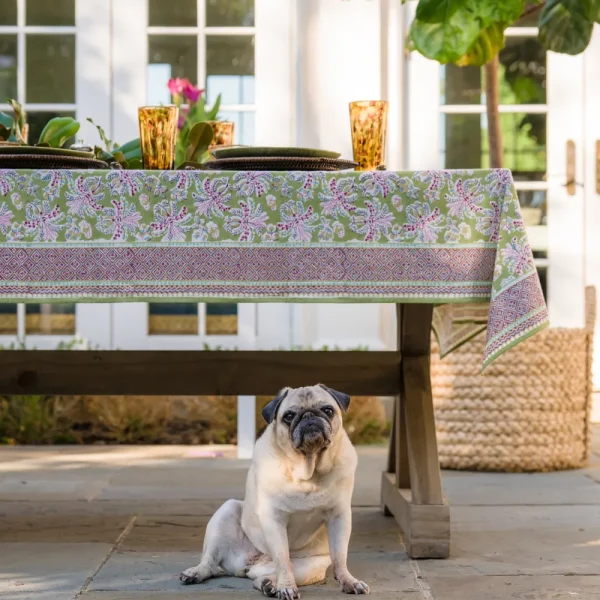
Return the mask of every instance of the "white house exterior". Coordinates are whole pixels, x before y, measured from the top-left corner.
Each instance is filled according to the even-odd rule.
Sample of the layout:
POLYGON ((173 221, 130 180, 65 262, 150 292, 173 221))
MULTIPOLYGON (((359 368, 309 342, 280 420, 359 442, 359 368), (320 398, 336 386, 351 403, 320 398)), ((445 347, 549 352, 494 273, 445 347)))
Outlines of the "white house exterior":
MULTIPOLYGON (((395 0, 2 0, 0 11, 0 92, 23 101, 35 127, 54 113, 75 114, 83 124, 83 139, 97 142, 96 132, 87 117, 104 126, 110 136, 123 141, 137 136, 137 106, 170 100, 165 85, 170 76, 185 76, 207 88, 209 102, 221 91, 223 98, 222 116, 236 121, 237 143, 322 147, 351 156, 348 101, 384 98, 390 101, 387 165, 391 170, 486 166, 485 125, 481 72, 445 68, 416 54, 405 54, 404 39, 416 2, 395 0)), ((505 125, 506 166, 514 171, 553 326, 581 327, 584 319, 584 285, 600 285, 600 169, 596 146, 600 136, 600 32, 583 55, 573 57, 536 51, 536 29, 526 24, 509 30, 505 67, 537 85, 534 101, 523 103, 506 88, 500 108, 505 125), (575 176, 574 193, 567 186, 567 144, 573 149, 575 176)), ((296 346, 367 346, 373 349, 392 348, 395 343, 395 312, 389 305, 341 305, 242 304, 219 311, 210 305, 179 306, 177 315, 165 314, 165 307, 131 304, 84 304, 68 307, 0 306, 0 345, 19 339, 39 348, 52 348, 75 333, 101 348, 191 349, 215 346, 259 349, 296 346)), ((594 367, 595 384, 600 389, 600 356, 598 352, 594 367)))

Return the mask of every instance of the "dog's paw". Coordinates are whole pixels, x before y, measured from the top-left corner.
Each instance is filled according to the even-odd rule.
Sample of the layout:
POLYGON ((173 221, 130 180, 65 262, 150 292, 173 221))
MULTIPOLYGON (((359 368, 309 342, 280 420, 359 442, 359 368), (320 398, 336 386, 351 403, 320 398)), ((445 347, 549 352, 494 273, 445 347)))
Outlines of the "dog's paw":
POLYGON ((300 593, 296 587, 282 587, 277 589, 277 596, 278 600, 299 600, 301 597, 300 593))
POLYGON ((270 578, 264 578, 260 583, 260 590, 263 594, 263 595, 267 597, 272 598, 277 596, 277 592, 276 585, 270 578))
POLYGON ((359 580, 352 578, 354 579, 345 579, 340 581, 341 587, 343 592, 347 594, 369 594, 370 592, 369 586, 365 583, 359 580))
POLYGON ((180 581, 187 585, 196 584, 200 583, 207 579, 209 575, 204 576, 205 574, 197 567, 193 567, 187 569, 180 574, 180 581))

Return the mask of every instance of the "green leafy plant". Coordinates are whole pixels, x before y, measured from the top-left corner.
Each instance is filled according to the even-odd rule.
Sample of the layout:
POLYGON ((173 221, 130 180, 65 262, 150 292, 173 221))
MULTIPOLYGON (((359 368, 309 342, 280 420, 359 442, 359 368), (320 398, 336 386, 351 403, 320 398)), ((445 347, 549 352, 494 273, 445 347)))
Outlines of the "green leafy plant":
POLYGON ((15 100, 9 98, 5 101, 10 105, 14 112, 13 116, 8 115, 5 113, 0 113, 0 140, 18 143, 25 144, 25 141, 23 133, 26 123, 26 113, 21 104, 15 100))
MULTIPOLYGON (((66 147, 68 141, 76 135, 80 128, 80 123, 71 117, 66 116, 64 117, 56 117, 48 121, 43 129, 39 139, 35 146, 42 147, 62 148, 66 147)), ((13 110, 13 117, 4 113, 0 113, 0 140, 12 142, 27 146, 24 133, 26 129, 26 113, 21 104, 13 99, 6 99, 7 102, 13 110)))
POLYGON ((505 46, 505 30, 523 18, 538 15, 539 41, 546 50, 574 55, 583 51, 589 43, 594 24, 600 21, 600 0, 550 0, 544 1, 508 0, 419 0, 408 36, 408 48, 443 64, 452 63, 458 66, 485 66, 486 96, 490 161, 492 167, 502 167, 502 141, 498 107, 499 99, 499 85, 498 81, 499 63, 498 53, 505 46))
POLYGON ((142 155, 140 138, 133 139, 126 143, 121 145, 109 139, 104 129, 90 118, 86 120, 91 123, 97 130, 102 143, 105 147, 97 146, 97 144, 94 148, 95 157, 110 164, 118 163, 124 169, 142 169, 142 155))
POLYGON ((56 117, 47 122, 40 136, 38 145, 43 145, 55 148, 62 148, 68 140, 76 135, 80 128, 80 123, 71 117, 56 117))
POLYGON ((196 122, 190 129, 185 140, 185 162, 191 162, 196 163, 201 161, 203 156, 208 150, 213 138, 214 133, 212 127, 207 122, 196 122))
POLYGON ((176 150, 176 164, 179 168, 190 162, 195 163, 202 162, 208 159, 208 149, 213 137, 213 130, 207 122, 219 120, 219 113, 221 102, 221 95, 218 96, 213 106, 208 108, 204 94, 204 91, 195 86, 186 78, 171 78, 168 83, 168 87, 174 102, 179 108, 178 136, 176 150))

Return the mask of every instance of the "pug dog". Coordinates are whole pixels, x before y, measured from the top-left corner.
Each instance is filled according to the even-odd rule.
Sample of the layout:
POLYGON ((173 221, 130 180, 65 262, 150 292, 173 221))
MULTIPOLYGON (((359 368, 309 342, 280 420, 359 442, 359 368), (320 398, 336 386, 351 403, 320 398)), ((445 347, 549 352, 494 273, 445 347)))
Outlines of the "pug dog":
POLYGON ((262 416, 269 425, 257 441, 247 479, 245 501, 229 500, 218 509, 207 525, 201 563, 182 572, 180 579, 184 584, 196 584, 215 576, 224 575, 252 578, 254 587, 268 597, 276 597, 281 600, 294 600, 300 598, 298 587, 324 581, 328 567, 333 564, 333 573, 343 592, 351 594, 369 594, 369 586, 353 576, 346 565, 351 528, 351 503, 357 460, 357 454, 342 426, 342 416, 349 408, 350 396, 321 385, 295 389, 285 388, 263 409, 262 416))

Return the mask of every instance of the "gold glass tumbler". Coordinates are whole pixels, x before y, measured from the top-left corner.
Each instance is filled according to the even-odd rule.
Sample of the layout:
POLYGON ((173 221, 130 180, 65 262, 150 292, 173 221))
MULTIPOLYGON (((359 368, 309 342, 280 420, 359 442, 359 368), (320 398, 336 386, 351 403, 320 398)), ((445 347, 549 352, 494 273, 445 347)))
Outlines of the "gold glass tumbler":
POLYGON ((177 106, 172 105, 168 106, 153 106, 139 107, 138 112, 141 148, 144 170, 170 170, 174 168, 176 152, 176 146, 178 115, 179 110, 177 106))
POLYGON ((228 121, 209 121, 209 123, 213 129, 213 139, 210 145, 210 149, 220 146, 231 146, 234 142, 234 129, 235 123, 228 121))
POLYGON ((384 101, 358 101, 349 104, 354 161, 358 164, 356 171, 374 170, 381 165, 385 164, 385 150, 387 125, 388 103, 384 101))

